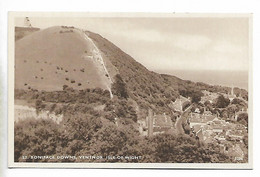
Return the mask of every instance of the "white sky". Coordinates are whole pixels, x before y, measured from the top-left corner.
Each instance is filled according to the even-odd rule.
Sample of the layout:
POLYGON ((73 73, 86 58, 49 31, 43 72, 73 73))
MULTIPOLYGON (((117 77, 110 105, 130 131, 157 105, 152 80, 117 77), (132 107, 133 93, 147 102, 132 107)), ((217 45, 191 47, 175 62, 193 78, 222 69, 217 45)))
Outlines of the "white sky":
MULTIPOLYGON (((122 18, 109 17, 101 18, 88 17, 80 18, 39 18, 31 17, 32 26, 43 28, 60 25, 68 25, 86 29, 93 32, 98 33, 112 42, 139 62, 151 70, 157 71, 184 70, 216 70, 247 71, 249 66, 248 26, 248 18, 171 18, 122 18)), ((23 26, 24 21, 23 17, 16 20, 16 26, 23 26)))

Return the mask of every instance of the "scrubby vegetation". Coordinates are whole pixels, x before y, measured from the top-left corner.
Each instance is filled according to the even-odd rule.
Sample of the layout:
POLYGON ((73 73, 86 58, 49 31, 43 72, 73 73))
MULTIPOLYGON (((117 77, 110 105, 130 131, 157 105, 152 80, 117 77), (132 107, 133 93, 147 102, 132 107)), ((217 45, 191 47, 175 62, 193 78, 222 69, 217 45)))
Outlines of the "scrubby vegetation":
POLYGON ((59 125, 49 120, 43 120, 27 119, 16 124, 15 125, 15 161, 40 162, 126 162, 141 162, 145 163, 149 162, 188 163, 232 162, 229 158, 223 154, 219 153, 213 145, 201 145, 194 139, 188 136, 164 134, 155 136, 151 138, 146 138, 138 136, 138 133, 133 124, 121 125, 118 128, 114 123, 102 121, 102 118, 86 114, 76 114, 74 115, 67 115, 63 122, 59 125), (74 156, 77 158, 59 159, 56 158, 52 159, 36 159, 30 157, 33 156, 53 156, 55 157, 69 154, 70 156, 74 156), (142 157, 139 159, 108 159, 107 156, 134 156, 132 155, 142 157), (94 159, 81 159, 80 156, 102 156, 103 158, 98 160, 94 159), (27 157, 26 159, 22 157, 27 157))
MULTIPOLYGON (((151 138, 139 136, 138 127, 136 123, 138 115, 136 103, 133 99, 122 97, 120 94, 111 100, 108 90, 97 89, 76 90, 65 85, 64 90, 53 92, 15 90, 15 99, 26 99, 31 102, 35 102, 36 111, 48 110, 55 113, 64 115, 63 120, 59 125, 51 120, 35 119, 26 119, 15 124, 15 161, 54 162, 145 162, 156 162, 191 163, 224 162, 231 162, 230 158, 225 155, 220 153, 214 145, 202 145, 195 139, 191 137, 183 135, 168 134, 158 135, 151 138), (77 158, 59 159, 39 159, 29 158, 25 159, 22 157, 39 156, 59 156, 68 155, 77 157, 77 158), (107 159, 106 156, 126 156, 128 155, 142 156, 140 159, 107 159), (92 159, 88 160, 78 158, 84 155, 101 156, 104 158, 98 160, 92 159), (94 109, 100 105, 103 105, 103 109, 94 109)), ((122 88, 118 88, 120 93, 122 88)), ((120 87, 125 85, 121 83, 120 87)))

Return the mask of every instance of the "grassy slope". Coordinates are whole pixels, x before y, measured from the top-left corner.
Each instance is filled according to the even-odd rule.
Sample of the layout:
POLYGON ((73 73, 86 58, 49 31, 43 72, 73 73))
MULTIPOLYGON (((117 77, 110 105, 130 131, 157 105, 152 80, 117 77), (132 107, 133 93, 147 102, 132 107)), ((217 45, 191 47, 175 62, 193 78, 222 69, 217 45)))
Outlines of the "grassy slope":
POLYGON ((15 51, 15 89, 27 89, 30 87, 34 89, 51 91, 54 90, 61 90, 63 85, 67 85, 77 89, 92 88, 99 87, 105 89, 107 88, 106 82, 107 78, 102 72, 102 69, 94 60, 86 59, 85 55, 91 55, 93 47, 90 43, 86 41, 78 31, 73 29, 73 32, 70 32, 70 29, 64 29, 60 27, 53 27, 36 32, 17 41, 15 51), (66 31, 61 34, 60 31, 66 31), (84 72, 80 71, 84 68, 84 72), (75 83, 71 83, 71 81, 75 81, 75 83), (70 80, 66 80, 67 77, 70 80))

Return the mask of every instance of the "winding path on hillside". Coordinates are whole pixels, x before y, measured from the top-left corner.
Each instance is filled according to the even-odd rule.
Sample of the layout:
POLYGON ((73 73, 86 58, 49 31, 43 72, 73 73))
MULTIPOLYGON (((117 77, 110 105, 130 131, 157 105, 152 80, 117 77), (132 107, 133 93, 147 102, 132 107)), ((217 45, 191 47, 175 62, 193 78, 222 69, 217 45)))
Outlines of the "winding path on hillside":
POLYGON ((90 42, 94 48, 92 52, 93 56, 93 60, 94 59, 98 62, 100 63, 103 68, 103 69, 109 80, 110 84, 110 86, 107 86, 107 88, 110 94, 111 100, 113 97, 113 95, 111 89, 111 84, 113 83, 110 75, 107 69, 104 61, 100 51, 96 45, 90 37, 82 30, 83 31, 79 31, 84 35, 84 39, 90 42))

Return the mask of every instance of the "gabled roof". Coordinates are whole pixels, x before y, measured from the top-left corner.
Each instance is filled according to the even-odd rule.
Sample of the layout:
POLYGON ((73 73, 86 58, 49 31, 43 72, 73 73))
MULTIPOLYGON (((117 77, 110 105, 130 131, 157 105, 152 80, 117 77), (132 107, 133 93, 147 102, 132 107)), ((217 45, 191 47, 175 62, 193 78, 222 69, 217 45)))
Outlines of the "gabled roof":
POLYGON ((199 125, 194 125, 193 128, 194 132, 196 132, 197 133, 200 129, 201 131, 201 126, 199 125))
POLYGON ((206 123, 213 120, 214 118, 215 120, 215 116, 213 115, 204 115, 200 117, 195 117, 195 116, 190 118, 190 122, 197 123, 206 123))

